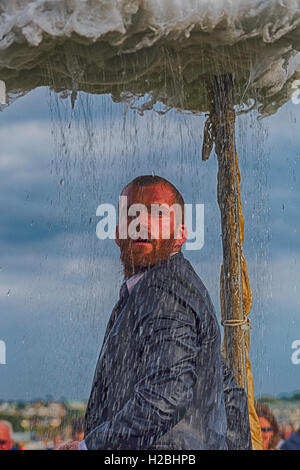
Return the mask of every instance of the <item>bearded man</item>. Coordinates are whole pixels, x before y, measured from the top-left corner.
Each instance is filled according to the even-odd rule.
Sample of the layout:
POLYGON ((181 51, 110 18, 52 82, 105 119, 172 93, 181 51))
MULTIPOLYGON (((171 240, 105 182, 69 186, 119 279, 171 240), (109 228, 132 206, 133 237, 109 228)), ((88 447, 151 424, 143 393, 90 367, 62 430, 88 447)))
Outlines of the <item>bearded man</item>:
POLYGON ((213 305, 207 290, 190 263, 180 250, 187 237, 187 229, 184 223, 184 200, 173 184, 158 176, 146 175, 134 179, 123 189, 121 196, 126 197, 126 218, 122 217, 116 229, 116 237, 124 272, 124 281, 120 291, 120 297, 112 312, 104 338, 94 376, 92 388, 85 415, 85 437, 83 442, 69 444, 69 449, 130 450, 189 450, 243 448, 251 448, 246 396, 243 390, 237 387, 233 377, 221 357, 220 330, 213 305), (235 418, 228 427, 226 405, 230 411, 227 415, 235 418), (135 219, 137 206, 140 210, 138 220, 135 219), (152 207, 160 207, 161 211, 152 211, 152 207))

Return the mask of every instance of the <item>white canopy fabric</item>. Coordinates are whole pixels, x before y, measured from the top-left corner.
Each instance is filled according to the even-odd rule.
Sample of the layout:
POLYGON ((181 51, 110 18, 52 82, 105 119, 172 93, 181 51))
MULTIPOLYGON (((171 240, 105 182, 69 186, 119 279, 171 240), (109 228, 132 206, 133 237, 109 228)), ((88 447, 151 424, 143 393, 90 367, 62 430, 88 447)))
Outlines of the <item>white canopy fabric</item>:
POLYGON ((201 76, 208 74, 234 73, 236 85, 235 103, 248 106, 255 103, 259 106, 261 114, 271 114, 300 90, 300 0, 83 0, 2 0, 0 7, 0 79, 5 80, 8 94, 24 92, 41 85, 49 85, 59 90, 76 88, 94 93, 111 93, 117 101, 147 94, 152 95, 146 106, 160 100, 168 106, 197 112, 207 110, 205 94, 201 88, 201 76), (55 74, 55 84, 51 82, 49 69, 55 74))

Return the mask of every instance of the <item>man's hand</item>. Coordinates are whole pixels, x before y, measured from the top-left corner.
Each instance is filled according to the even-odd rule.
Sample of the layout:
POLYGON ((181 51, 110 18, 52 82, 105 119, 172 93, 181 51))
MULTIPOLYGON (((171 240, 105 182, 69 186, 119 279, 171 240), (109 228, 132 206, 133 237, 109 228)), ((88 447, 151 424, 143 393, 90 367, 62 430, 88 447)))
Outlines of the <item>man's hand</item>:
POLYGON ((74 442, 70 442, 63 445, 57 448, 56 450, 78 450, 78 446, 79 442, 77 441, 72 441, 74 442))

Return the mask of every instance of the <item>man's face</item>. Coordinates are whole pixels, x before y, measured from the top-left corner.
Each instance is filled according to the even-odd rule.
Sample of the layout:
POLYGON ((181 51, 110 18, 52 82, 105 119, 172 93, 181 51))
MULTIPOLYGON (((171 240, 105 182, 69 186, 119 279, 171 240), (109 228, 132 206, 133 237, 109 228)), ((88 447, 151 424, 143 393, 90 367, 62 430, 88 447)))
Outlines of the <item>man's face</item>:
POLYGON ((0 423, 0 450, 9 450, 12 448, 13 444, 12 437, 11 439, 10 431, 7 425, 5 424, 0 423))
POLYGON ((135 219, 139 218, 139 224, 136 230, 138 232, 143 231, 142 239, 133 239, 129 236, 125 239, 119 238, 119 225, 117 228, 117 234, 116 241, 120 248, 121 254, 121 259, 125 270, 131 274, 140 270, 148 266, 154 265, 169 258, 170 254, 174 251, 178 251, 180 246, 186 239, 175 239, 177 232, 175 233, 176 228, 174 212, 167 209, 175 203, 172 190, 166 184, 155 184, 145 187, 139 187, 131 185, 124 191, 122 195, 127 197, 127 214, 130 207, 134 204, 143 204, 147 209, 147 211, 134 215, 127 215, 127 221, 118 223, 127 223, 127 232, 131 232, 130 227, 135 219), (151 206, 154 204, 165 205, 163 209, 164 214, 151 214, 151 206), (167 232, 171 233, 168 238, 164 238, 167 232))

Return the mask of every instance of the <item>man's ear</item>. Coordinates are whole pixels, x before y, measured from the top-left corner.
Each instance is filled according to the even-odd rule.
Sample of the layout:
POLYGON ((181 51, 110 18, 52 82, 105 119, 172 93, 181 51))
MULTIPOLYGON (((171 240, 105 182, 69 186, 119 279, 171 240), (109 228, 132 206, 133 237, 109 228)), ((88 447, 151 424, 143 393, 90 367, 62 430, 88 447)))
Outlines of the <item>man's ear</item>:
POLYGON ((182 224, 180 224, 177 228, 174 247, 179 247, 183 245, 186 242, 188 234, 187 227, 186 225, 182 224))
POLYGON ((116 244, 120 247, 119 236, 119 227, 117 224, 116 229, 115 236, 115 240, 116 244))

